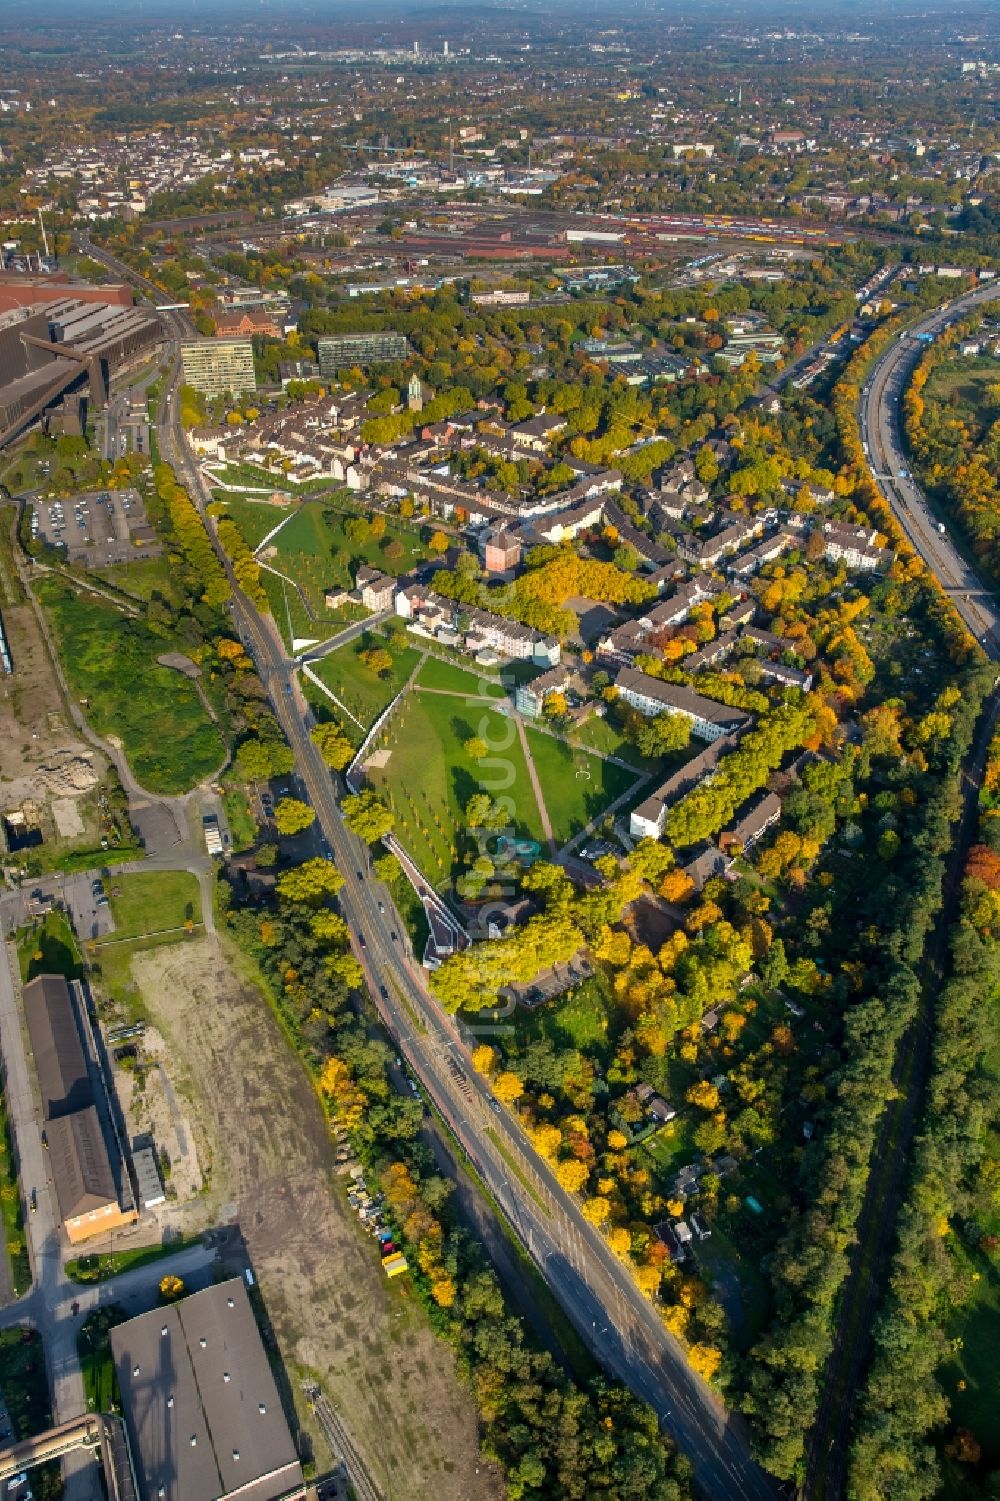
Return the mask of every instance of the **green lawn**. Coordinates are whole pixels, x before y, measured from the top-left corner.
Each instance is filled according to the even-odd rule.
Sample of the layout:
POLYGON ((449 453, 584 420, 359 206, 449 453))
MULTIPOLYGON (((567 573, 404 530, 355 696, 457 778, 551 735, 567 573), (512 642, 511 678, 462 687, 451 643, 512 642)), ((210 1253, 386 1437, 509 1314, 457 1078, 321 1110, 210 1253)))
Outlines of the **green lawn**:
POLYGON ((181 642, 154 635, 142 621, 127 618, 114 607, 94 597, 81 595, 51 577, 36 584, 58 644, 61 662, 72 692, 81 702, 93 727, 99 734, 118 736, 137 779, 150 792, 174 794, 189 790, 216 770, 226 755, 220 733, 207 714, 194 684, 180 673, 157 664, 159 654, 183 647, 181 642))
POLYGON ((693 1159, 696 1154, 691 1138, 691 1124, 686 1117, 682 1116, 666 1124, 636 1148, 636 1161, 651 1168, 661 1189, 670 1186, 678 1170, 693 1159))
MULTIPOLYGON (((606 718, 592 716, 581 725, 572 730, 569 737, 574 744, 606 754, 616 756, 641 770, 651 770, 659 764, 643 757, 634 745, 629 742, 614 724, 606 718)), ((669 766, 663 772, 664 778, 669 774, 669 766)))
POLYGON ((416 681, 420 686, 471 697, 483 696, 501 698, 505 696, 503 684, 491 676, 486 676, 429 655, 420 670, 416 681))
POLYGON ((84 1255, 65 1262, 65 1273, 71 1281, 83 1284, 90 1284, 106 1280, 113 1276, 151 1263, 172 1255, 186 1246, 195 1243, 194 1238, 182 1239, 178 1238, 165 1243, 105 1253, 84 1255))
POLYGON ((60 974, 72 979, 82 977, 84 966, 71 925, 63 913, 53 910, 36 926, 22 930, 16 935, 22 982, 27 982, 40 973, 60 974))
POLYGON ((223 807, 231 835, 233 851, 238 854, 252 847, 256 841, 259 830, 244 788, 242 784, 235 780, 223 786, 223 807))
POLYGON ((635 784, 635 777, 625 769, 571 745, 566 741, 529 726, 527 730, 527 738, 556 841, 562 844, 581 831, 589 821, 635 784))
POLYGON ((119 1304, 109 1304, 91 1311, 76 1337, 88 1409, 92 1411, 107 1411, 114 1405, 119 1405, 119 1396, 109 1337, 112 1329, 128 1319, 126 1311, 119 1304))
POLYGON ((517 834, 540 841, 543 837, 540 819, 515 727, 507 717, 485 705, 467 706, 461 698, 411 692, 385 728, 381 742, 391 752, 385 767, 369 771, 371 784, 384 791, 397 816, 397 834, 427 876, 435 884, 450 877, 457 850, 456 829, 462 825, 464 808, 473 794, 483 789, 512 799, 517 834), (464 742, 480 734, 498 749, 480 766, 465 753, 464 742))
POLYGON ((519 1007, 512 1018, 520 1046, 548 1039, 558 1049, 572 1047, 603 1063, 610 1061, 618 1038, 627 1020, 602 974, 596 974, 570 991, 536 1007, 519 1007))
POLYGON ((0 1216, 15 1295, 25 1294, 31 1283, 31 1268, 28 1255, 24 1222, 24 1205, 21 1195, 13 1136, 5 1102, 0 1096, 0 1216))
POLYGON ((226 512, 234 522, 249 547, 255 549, 266 535, 291 514, 290 508, 274 505, 267 501, 233 496, 221 491, 213 492, 215 500, 225 507, 226 512))
POLYGON ((281 469, 271 470, 248 464, 218 466, 214 471, 217 479, 228 485, 273 491, 283 491, 298 497, 336 488, 336 482, 328 478, 311 479, 301 484, 291 483, 281 469))
POLYGON ((175 599, 174 571, 168 557, 159 557, 112 565, 92 571, 95 580, 104 581, 118 589, 141 600, 148 601, 157 595, 171 601, 175 599))
POLYGON ((965 1248, 959 1253, 979 1275, 974 1298, 957 1310, 948 1328, 948 1334, 952 1341, 960 1342, 939 1376, 952 1410, 953 1423, 971 1430, 982 1446, 984 1458, 992 1469, 1000 1462, 1000 1405, 998 1399, 997 1349, 1000 1345, 1000 1271, 988 1255, 965 1248))
POLYGON ((286 648, 291 651, 293 639, 318 641, 331 634, 334 627, 312 620, 295 588, 266 568, 262 568, 260 578, 267 598, 270 611, 279 630, 286 648))
MULTIPOLYGON (((397 694, 419 661, 420 651, 411 647, 392 652, 393 662, 391 670, 383 677, 376 676, 362 659, 362 655, 370 646, 386 646, 385 638, 366 633, 312 665, 316 676, 329 687, 367 729, 397 694)), ((310 684, 308 690, 312 701, 323 705, 336 716, 336 707, 310 684)), ((345 732, 359 743, 364 736, 349 719, 343 719, 345 732)))
POLYGON ((198 925, 202 919, 200 889, 196 877, 188 871, 144 871, 115 876, 108 884, 111 908, 115 921, 114 940, 138 938, 182 928, 189 921, 198 925))
POLYGON ((710 1239, 696 1243, 695 1256, 701 1270, 730 1314, 732 1342, 737 1350, 744 1352, 751 1348, 763 1330, 770 1306, 768 1286, 752 1256, 743 1254, 716 1225, 710 1239))
POLYGON ((131 965, 134 954, 188 939, 188 919, 193 923, 192 936, 200 935, 202 915, 200 892, 196 878, 188 872, 143 871, 115 877, 106 882, 117 929, 108 939, 95 945, 91 957, 92 971, 101 991, 133 1021, 145 1019, 141 997, 132 978, 131 965))
POLYGON ((988 364, 981 363, 982 357, 972 360, 960 357, 941 363, 928 381, 924 399, 932 399, 944 404, 949 403, 956 392, 962 408, 969 412, 981 428, 988 428, 997 414, 987 395, 987 388, 1000 381, 1000 362, 990 360, 988 364))
POLYGON ((353 588, 358 566, 367 564, 394 576, 408 572, 416 563, 426 560, 429 554, 416 531, 388 520, 384 537, 355 542, 347 534, 344 524, 352 518, 320 501, 307 501, 299 507, 270 544, 277 550, 274 565, 294 578, 304 590, 317 614, 323 609, 323 592, 332 587, 353 588), (394 541, 403 549, 399 557, 390 556, 387 550, 394 541))

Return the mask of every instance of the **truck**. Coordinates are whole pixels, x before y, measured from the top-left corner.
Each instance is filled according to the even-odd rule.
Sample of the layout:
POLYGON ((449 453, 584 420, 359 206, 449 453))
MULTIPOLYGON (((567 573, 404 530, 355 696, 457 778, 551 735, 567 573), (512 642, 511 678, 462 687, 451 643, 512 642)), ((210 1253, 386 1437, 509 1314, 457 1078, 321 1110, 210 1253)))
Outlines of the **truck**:
POLYGON ((217 816, 213 813, 203 816, 203 834, 207 851, 211 855, 222 855, 224 851, 222 837, 217 816))

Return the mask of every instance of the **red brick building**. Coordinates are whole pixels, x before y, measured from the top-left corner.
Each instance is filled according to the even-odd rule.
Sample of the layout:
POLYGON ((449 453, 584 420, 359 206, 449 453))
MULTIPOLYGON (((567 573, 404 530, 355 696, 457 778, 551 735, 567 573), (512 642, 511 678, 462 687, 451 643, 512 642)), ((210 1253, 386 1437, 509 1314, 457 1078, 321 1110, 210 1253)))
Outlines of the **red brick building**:
POLYGON ((262 309, 246 309, 237 311, 214 314, 216 326, 216 337, 222 338, 260 336, 283 338, 283 332, 270 313, 262 309))

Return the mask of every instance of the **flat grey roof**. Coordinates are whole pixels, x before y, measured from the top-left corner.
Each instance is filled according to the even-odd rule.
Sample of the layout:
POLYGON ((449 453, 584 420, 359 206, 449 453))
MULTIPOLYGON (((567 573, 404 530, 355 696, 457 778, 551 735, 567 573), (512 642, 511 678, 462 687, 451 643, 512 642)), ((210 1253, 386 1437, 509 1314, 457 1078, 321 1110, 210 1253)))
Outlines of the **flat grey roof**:
POLYGON ((299 1495, 305 1482, 243 1281, 236 1278, 124 1323, 111 1332, 111 1343, 141 1501, 219 1501, 238 1493, 241 1501, 274 1501, 299 1495))

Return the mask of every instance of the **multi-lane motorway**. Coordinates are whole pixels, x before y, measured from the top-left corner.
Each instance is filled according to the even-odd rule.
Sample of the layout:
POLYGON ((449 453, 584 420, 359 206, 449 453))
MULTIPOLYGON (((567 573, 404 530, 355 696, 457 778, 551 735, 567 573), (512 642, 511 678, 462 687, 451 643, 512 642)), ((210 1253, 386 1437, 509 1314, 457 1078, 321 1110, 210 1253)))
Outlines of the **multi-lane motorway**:
POLYGON ((901 401, 911 374, 926 346, 920 335, 935 336, 983 303, 999 299, 1000 289, 987 285, 955 300, 911 327, 877 362, 861 394, 861 431, 864 448, 880 490, 912 544, 941 585, 968 628, 991 658, 1000 658, 1000 609, 976 571, 965 561, 942 522, 938 521, 923 493, 910 474, 901 429, 901 401))
MULTIPOLYGON (((346 879, 339 901, 384 1024, 413 1069, 430 1100, 445 1119, 568 1314, 604 1366, 654 1407, 665 1429, 691 1459, 700 1489, 714 1501, 774 1501, 781 1488, 754 1463, 743 1427, 690 1367, 683 1351, 599 1233, 583 1219, 576 1202, 564 1192, 511 1115, 501 1110, 470 1065, 466 1029, 442 1012, 426 988, 423 975, 392 931, 403 932, 389 895, 368 870, 368 851, 342 823, 335 783, 308 735, 308 710, 299 692, 295 667, 269 623, 262 619, 239 587, 204 508, 211 495, 188 450, 179 419, 177 360, 156 415, 158 445, 199 507, 231 584, 234 624, 252 655, 296 758, 296 774, 314 807, 326 849, 346 879)), ((88 242, 87 251, 156 298, 158 290, 88 242)), ((191 327, 183 312, 161 314, 174 338, 189 336, 191 327)))

